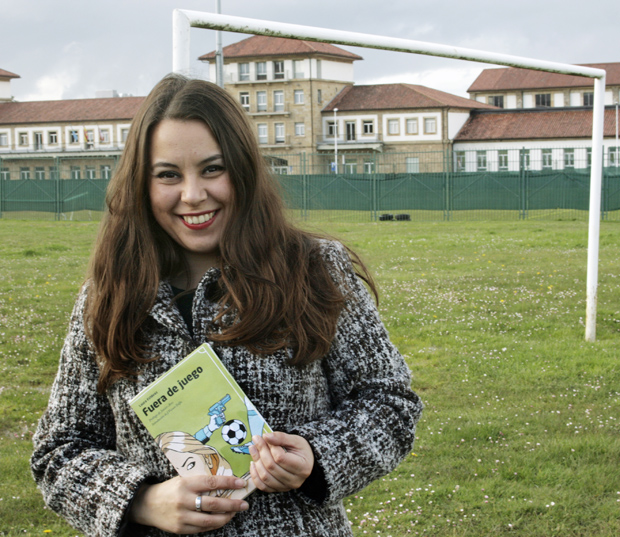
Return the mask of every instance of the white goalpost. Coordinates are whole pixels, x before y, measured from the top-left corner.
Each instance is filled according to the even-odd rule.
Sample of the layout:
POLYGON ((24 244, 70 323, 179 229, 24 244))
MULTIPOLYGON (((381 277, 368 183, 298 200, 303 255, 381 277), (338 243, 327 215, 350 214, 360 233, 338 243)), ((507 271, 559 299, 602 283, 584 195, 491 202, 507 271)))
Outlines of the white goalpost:
POLYGON ((175 9, 173 13, 173 73, 190 74, 190 27, 258 35, 264 35, 402 52, 466 60, 483 63, 531 69, 594 78, 594 92, 592 142, 592 160, 590 180, 589 223, 586 290, 587 296, 585 336, 586 341, 593 342, 596 338, 596 321, 601 198, 603 151, 604 103, 606 74, 605 70, 452 46, 383 36, 269 21, 205 12, 175 9))

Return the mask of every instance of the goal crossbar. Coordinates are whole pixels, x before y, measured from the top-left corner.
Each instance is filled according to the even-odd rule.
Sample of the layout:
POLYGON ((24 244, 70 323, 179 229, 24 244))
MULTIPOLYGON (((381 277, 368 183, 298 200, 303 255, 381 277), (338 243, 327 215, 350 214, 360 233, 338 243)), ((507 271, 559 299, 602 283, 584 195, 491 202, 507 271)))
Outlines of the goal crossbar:
POLYGON ((457 59, 489 64, 538 70, 594 78, 594 90, 589 213, 589 224, 586 291, 587 295, 585 336, 586 341, 596 341, 596 322, 602 177, 604 106, 606 71, 602 69, 554 62, 493 52, 398 38, 301 25, 233 16, 214 13, 175 9, 173 13, 173 72, 185 74, 190 73, 190 28, 199 28, 248 34, 263 35, 401 52, 457 59))

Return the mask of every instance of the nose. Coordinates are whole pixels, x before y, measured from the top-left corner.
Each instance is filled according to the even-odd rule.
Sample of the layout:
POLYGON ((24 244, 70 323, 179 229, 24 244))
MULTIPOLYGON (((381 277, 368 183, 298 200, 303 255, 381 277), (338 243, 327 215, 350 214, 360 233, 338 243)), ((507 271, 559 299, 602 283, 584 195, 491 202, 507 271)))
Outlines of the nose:
POLYGON ((208 193, 206 187, 199 177, 192 175, 186 177, 183 183, 183 186, 181 194, 181 201, 187 205, 196 207, 208 199, 208 193))

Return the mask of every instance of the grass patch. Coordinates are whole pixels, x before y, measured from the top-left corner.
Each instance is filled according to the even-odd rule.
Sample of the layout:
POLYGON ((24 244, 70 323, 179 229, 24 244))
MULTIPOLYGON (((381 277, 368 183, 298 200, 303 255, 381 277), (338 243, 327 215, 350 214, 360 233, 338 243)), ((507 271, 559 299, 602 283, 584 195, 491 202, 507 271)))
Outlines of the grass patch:
MULTIPOLYGON (((319 226, 360 252, 375 275, 381 291, 380 311, 394 342, 405 356, 413 374, 413 386, 426 403, 414 451, 396 471, 344 501, 355 535, 504 536, 614 537, 620 534, 620 371, 617 348, 620 337, 620 222, 604 222, 601 227, 597 343, 584 342, 587 223, 583 221, 542 222, 532 220, 481 222, 330 222, 319 226)), ((51 535, 73 536, 77 533, 45 508, 29 474, 30 437, 46 404, 75 295, 82 281, 98 225, 94 222, 0 221, 0 231, 0 535, 40 535, 49 528, 51 535)))

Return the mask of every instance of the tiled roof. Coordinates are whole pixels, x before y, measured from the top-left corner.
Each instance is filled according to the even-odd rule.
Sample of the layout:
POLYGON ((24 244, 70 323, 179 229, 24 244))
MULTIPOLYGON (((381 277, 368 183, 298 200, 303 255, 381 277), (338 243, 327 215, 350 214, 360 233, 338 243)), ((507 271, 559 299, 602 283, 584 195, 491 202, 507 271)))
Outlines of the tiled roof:
POLYGON ((347 86, 322 110, 326 112, 332 111, 336 108, 341 111, 384 110, 424 108, 444 108, 483 109, 496 109, 496 107, 423 86, 406 84, 386 84, 382 85, 373 85, 347 86))
MULTIPOLYGON (((327 56, 351 61, 362 60, 362 57, 330 44, 317 42, 259 35, 261 36, 253 36, 223 48, 224 61, 231 59, 262 57, 305 56, 327 56)), ((215 59, 215 51, 199 56, 198 60, 209 61, 215 59)))
POLYGON ((16 102, 0 103, 0 124, 48 123, 57 122, 95 121, 112 120, 131 120, 134 116, 145 97, 120 97, 118 98, 103 98, 48 101, 16 102))
MULTIPOLYGON (((472 112, 470 117, 455 137, 455 141, 489 141, 582 138, 592 138, 592 109, 574 109, 562 108, 560 109, 530 109, 514 111, 472 112)), ((615 108, 609 108, 605 109, 604 128, 604 137, 615 137, 615 108)))
MULTIPOLYGON (((468 93, 479 92, 536 89, 548 89, 570 87, 592 87, 594 83, 592 78, 518 68, 484 69, 468 89, 468 93)), ((581 64, 584 66, 602 69, 607 71, 606 86, 620 85, 620 62, 611 63, 581 64)))
POLYGON ((3 69, 0 69, 0 78, 21 78, 20 75, 15 74, 10 72, 3 69))

